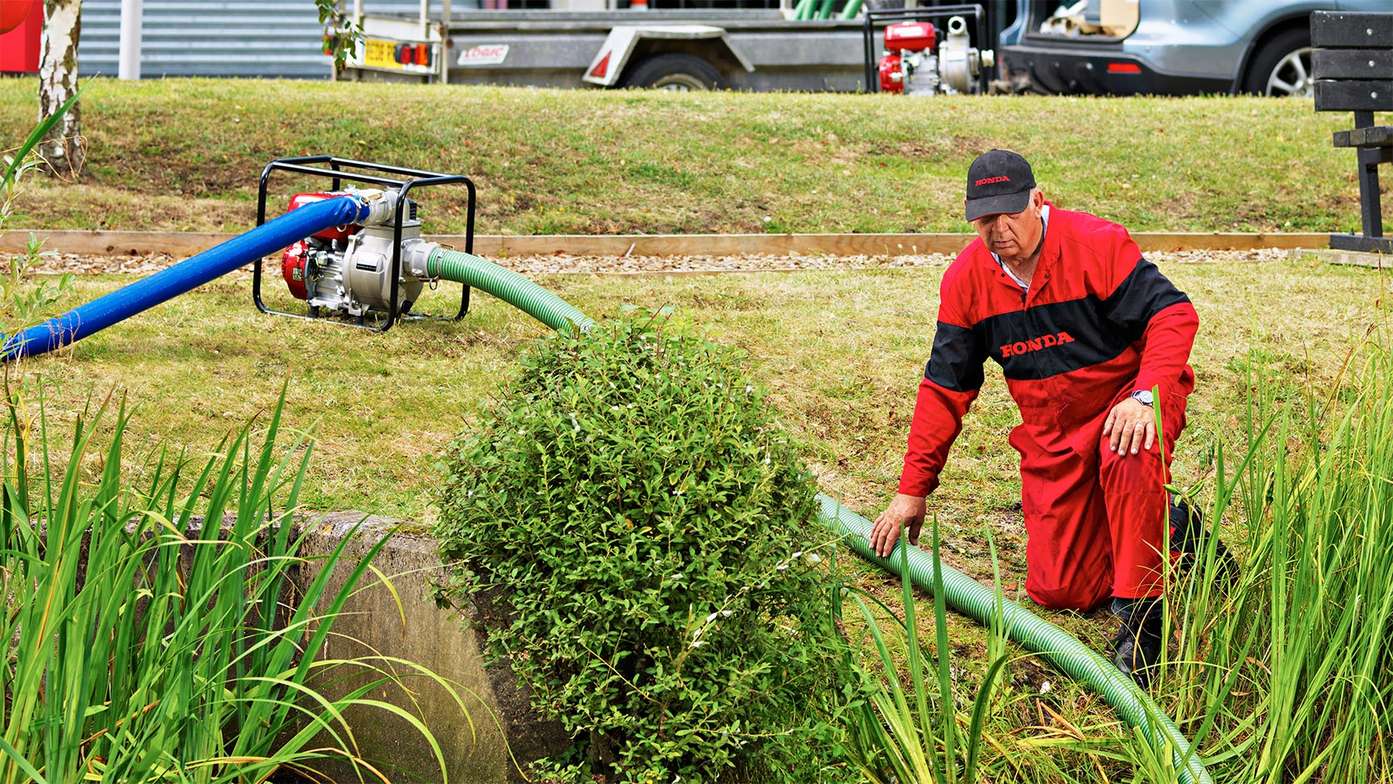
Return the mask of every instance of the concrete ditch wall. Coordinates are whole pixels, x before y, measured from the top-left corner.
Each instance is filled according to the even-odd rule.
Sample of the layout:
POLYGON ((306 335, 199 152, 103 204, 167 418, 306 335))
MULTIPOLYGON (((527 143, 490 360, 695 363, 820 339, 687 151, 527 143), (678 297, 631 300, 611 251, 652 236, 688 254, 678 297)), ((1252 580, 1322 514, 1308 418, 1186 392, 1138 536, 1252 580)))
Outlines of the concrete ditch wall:
MULTIPOLYGON (((484 668, 478 636, 471 626, 476 611, 471 607, 442 606, 436 599, 445 574, 433 540, 427 537, 395 533, 373 563, 391 582, 391 589, 376 574, 368 573, 336 622, 322 660, 370 656, 395 657, 421 664, 452 683, 464 702, 468 717, 444 688, 404 667, 382 663, 403 675, 410 694, 397 687, 377 688, 371 698, 389 701, 423 717, 441 745, 450 782, 523 781, 508 753, 525 767, 526 763, 564 749, 568 743, 558 723, 538 720, 509 670, 484 668)), ((440 782, 440 775, 430 746, 408 722, 384 711, 365 708, 347 712, 360 755, 398 782, 440 782)), ((400 521, 350 511, 313 517, 304 524, 308 536, 302 555, 309 557, 331 553, 356 524, 363 523, 359 535, 350 542, 327 594, 333 595, 356 563, 381 537, 395 530, 400 521)), ((315 684, 329 695, 339 695, 377 678, 376 674, 365 670, 346 678, 342 668, 315 684)), ((350 766, 340 762, 318 766, 340 784, 360 781, 350 766)), ((300 568, 296 583, 301 588, 313 580, 318 570, 311 565, 300 568)))

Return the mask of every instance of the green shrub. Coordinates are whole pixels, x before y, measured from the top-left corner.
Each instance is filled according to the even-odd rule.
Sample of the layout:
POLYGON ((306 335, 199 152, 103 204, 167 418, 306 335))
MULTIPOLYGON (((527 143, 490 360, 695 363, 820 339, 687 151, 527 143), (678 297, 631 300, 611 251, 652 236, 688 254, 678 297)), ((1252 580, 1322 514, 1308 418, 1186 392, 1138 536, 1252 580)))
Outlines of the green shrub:
POLYGON ((497 595, 503 620, 490 625, 487 648, 492 661, 506 659, 542 714, 558 718, 576 741, 571 756, 548 767, 557 778, 632 781, 710 780, 734 766, 804 781, 821 775, 808 769, 836 744, 826 712, 836 691, 829 583, 819 565, 831 544, 812 520, 815 486, 789 438, 774 421, 762 390, 747 381, 734 351, 637 320, 618 320, 585 337, 553 336, 524 359, 522 375, 451 452, 438 532, 446 560, 458 562, 458 589, 469 596, 497 595))

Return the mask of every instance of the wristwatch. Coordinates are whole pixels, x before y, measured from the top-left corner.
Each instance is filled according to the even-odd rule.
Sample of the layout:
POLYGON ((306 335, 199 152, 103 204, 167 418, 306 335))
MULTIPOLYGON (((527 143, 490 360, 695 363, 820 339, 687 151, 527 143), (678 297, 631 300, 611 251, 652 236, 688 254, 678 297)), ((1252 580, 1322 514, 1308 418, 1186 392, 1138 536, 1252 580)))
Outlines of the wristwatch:
POLYGON ((1149 390, 1137 390, 1132 393, 1130 398, 1144 405, 1149 406, 1153 406, 1153 393, 1149 390))

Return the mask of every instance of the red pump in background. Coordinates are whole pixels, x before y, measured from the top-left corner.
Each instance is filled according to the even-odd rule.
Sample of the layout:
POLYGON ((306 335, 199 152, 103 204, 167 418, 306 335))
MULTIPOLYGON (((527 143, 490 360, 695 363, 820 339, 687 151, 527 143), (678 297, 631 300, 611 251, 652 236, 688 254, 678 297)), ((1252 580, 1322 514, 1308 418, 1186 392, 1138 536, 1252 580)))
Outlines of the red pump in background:
POLYGON ((942 28, 927 19, 909 19, 891 22, 883 29, 883 49, 874 74, 871 58, 873 20, 878 16, 890 18, 919 13, 931 14, 932 8, 906 10, 870 11, 864 34, 866 53, 866 79, 875 79, 880 92, 919 96, 963 94, 980 92, 984 89, 983 80, 995 63, 994 51, 973 48, 965 17, 950 15, 942 28))
MULTIPOLYGON (((886 27, 884 34, 885 52, 878 64, 880 91, 890 93, 906 93, 906 85, 923 59, 934 57, 933 51, 938 39, 934 25, 928 22, 899 22, 886 27)), ((934 74, 934 89, 937 89, 937 74, 934 74)))

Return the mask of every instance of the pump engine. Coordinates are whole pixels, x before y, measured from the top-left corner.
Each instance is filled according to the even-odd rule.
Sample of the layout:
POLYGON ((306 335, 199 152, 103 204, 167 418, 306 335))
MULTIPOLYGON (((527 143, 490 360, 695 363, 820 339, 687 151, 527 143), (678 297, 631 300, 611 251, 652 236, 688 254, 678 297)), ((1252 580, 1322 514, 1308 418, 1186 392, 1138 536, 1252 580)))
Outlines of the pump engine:
MULTIPOLYGON (((352 224, 321 231, 287 248, 282 255, 282 275, 292 295, 314 308, 342 315, 357 317, 389 310, 391 306, 391 272, 394 242, 394 226, 352 224)), ((421 239, 421 223, 417 216, 417 202, 407 199, 401 229, 401 261, 397 279, 399 294, 397 316, 407 315, 429 280, 426 276, 426 257, 435 245, 421 239)), ((340 193, 315 192, 295 194, 290 200, 289 211, 310 203, 344 194, 340 193)))

